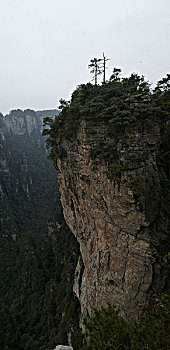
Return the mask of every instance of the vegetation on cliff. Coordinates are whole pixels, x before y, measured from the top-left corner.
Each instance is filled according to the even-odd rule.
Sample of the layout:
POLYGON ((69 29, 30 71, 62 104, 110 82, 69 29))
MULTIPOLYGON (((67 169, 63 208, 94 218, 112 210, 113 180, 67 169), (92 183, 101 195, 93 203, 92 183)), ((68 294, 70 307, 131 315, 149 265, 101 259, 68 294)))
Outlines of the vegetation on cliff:
MULTIPOLYGON (((116 137, 117 133, 122 132, 128 124, 133 125, 137 122, 143 124, 151 126, 154 121, 158 118, 165 122, 168 118, 170 113, 170 75, 158 82, 157 87, 152 91, 149 83, 145 81, 144 77, 133 73, 129 78, 120 78, 115 68, 109 82, 101 85, 93 85, 90 83, 80 85, 73 93, 70 101, 60 100, 61 104, 59 108, 63 111, 56 117, 54 122, 52 118, 44 118, 44 125, 48 125, 48 128, 43 131, 43 135, 48 135, 47 142, 47 147, 52 147, 50 157, 54 158, 57 154, 61 155, 62 151, 60 148, 60 141, 65 137, 71 140, 75 138, 82 119, 104 120, 105 123, 109 123, 110 127, 111 136, 116 137)), ((113 148, 108 144, 106 139, 106 144, 99 147, 93 155, 95 157, 99 156, 106 160, 111 160, 113 148)))
MULTIPOLYGON (((107 251, 94 244, 95 238, 102 242, 105 240, 108 249, 110 236, 114 235, 113 228, 117 226, 120 231, 127 237, 127 246, 121 255, 125 254, 125 265, 139 263, 134 273, 134 268, 130 270, 131 280, 125 267, 125 273, 127 277, 127 284, 136 280, 140 283, 136 291, 133 284, 131 289, 123 290, 123 298, 132 294, 132 304, 138 303, 134 296, 140 294, 142 302, 138 305, 143 309, 150 295, 168 290, 167 277, 167 252, 168 247, 167 238, 169 229, 168 222, 169 187, 169 152, 170 126, 169 122, 170 108, 170 75, 158 82, 157 86, 152 92, 149 83, 134 73, 128 78, 120 78, 119 73, 115 68, 110 81, 102 85, 80 85, 72 95, 71 102, 61 100, 61 114, 54 120, 46 118, 43 123, 49 127, 43 131, 47 136, 47 146, 51 148, 50 156, 54 163, 60 171, 63 203, 66 200, 65 211, 72 219, 71 224, 75 233, 81 242, 81 234, 87 243, 84 249, 90 246, 85 258, 88 287, 90 276, 92 285, 94 280, 93 294, 86 294, 84 298, 80 295, 82 306, 88 304, 87 311, 92 312, 93 304, 87 301, 95 295, 93 301, 97 303, 96 285, 102 288, 102 281, 106 282, 106 276, 111 258, 100 261, 107 251), (133 197, 134 212, 137 218, 142 214, 145 220, 139 220, 139 225, 133 233, 132 220, 136 223, 132 214, 126 228, 117 219, 121 211, 116 213, 116 208, 123 203, 126 208, 127 202, 120 202, 127 190, 133 197), (145 241, 151 251, 151 259, 147 270, 151 272, 147 277, 146 258, 146 251, 141 254, 145 241), (130 248, 129 237, 140 245, 139 251, 135 246, 129 259, 130 248), (106 219, 110 222, 109 231, 97 227, 106 219), (101 263, 103 268, 105 260, 107 265, 105 276, 100 275, 101 263), (95 223, 92 234, 92 226, 86 230, 87 222, 92 222, 91 216, 95 223), (113 192, 110 199, 108 191, 102 191, 105 185, 113 192), (144 272, 144 277, 139 280, 139 265, 144 272), (92 208, 95 197, 94 210, 92 216, 88 207, 92 208), (84 225, 81 233, 81 227, 75 224, 82 221, 84 225), (95 253, 99 255, 99 261, 94 257, 95 253), (149 286, 144 285, 145 276, 149 286), (111 215, 108 208, 112 207, 114 203, 111 215), (146 298, 142 299, 142 294, 147 294, 146 298), (86 262, 88 253, 91 258, 86 262), (86 195, 89 187, 90 196, 86 195), (95 209, 100 217, 99 222, 95 209), (80 179, 80 186, 76 185, 80 179), (97 270, 97 278, 94 276, 97 270)), ((146 349, 167 348, 167 326, 169 315, 169 311, 165 313, 162 320, 161 312, 143 319, 144 323, 131 328, 116 312, 112 310, 108 312, 96 312, 97 317, 87 323, 89 342, 85 345, 85 349, 95 349, 99 348, 110 349, 138 349, 146 349), (111 325, 115 325, 116 333, 109 333, 111 325), (155 331, 157 333, 156 344, 152 338, 155 331), (111 339, 108 340, 108 333, 111 339)), ((119 303, 120 297, 122 271, 118 280, 114 277, 111 281, 119 303)), ((113 275, 117 273, 118 268, 115 261, 112 269, 113 275)), ((113 253, 111 261, 114 261, 114 246, 110 244, 113 253)), ((129 213, 128 209, 122 218, 123 222, 129 213)), ((75 349, 80 349, 81 345, 75 345, 75 349)), ((120 239, 120 247, 124 238, 120 239)))
POLYGON ((152 306, 152 315, 146 312, 142 323, 130 325, 120 316, 119 312, 116 308, 109 306, 106 308, 102 308, 99 310, 95 310, 94 316, 90 319, 85 319, 84 322, 86 330, 85 334, 73 334, 73 339, 75 343, 74 350, 96 350, 100 349, 105 350, 162 350, 162 349, 169 350, 169 344, 170 320, 170 314, 169 310, 170 306, 170 297, 166 295, 155 300, 152 306))
MULTIPOLYGON (((42 142, 39 135, 34 132, 29 136, 9 134, 5 140, 1 139, 2 164, 8 164, 1 178, 2 193, 1 200, 2 207, 1 256, 0 270, 2 285, 0 297, 0 318, 1 322, 0 339, 0 345, 2 349, 38 350, 53 349, 57 343, 66 343, 69 330, 78 327, 78 317, 79 305, 72 292, 74 272, 79 252, 79 247, 73 235, 65 224, 59 202, 59 194, 55 184, 56 176, 46 159, 42 142)), ((153 92, 148 82, 136 74, 132 74, 129 78, 120 78, 120 71, 114 69, 111 79, 103 85, 81 84, 72 94, 71 103, 61 99, 61 113, 54 118, 44 118, 44 124, 48 126, 42 133, 47 136, 47 145, 50 149, 50 157, 55 164, 56 157, 67 160, 67 149, 64 145, 65 140, 72 146, 77 139, 79 127, 83 121, 92 123, 88 137, 95 140, 94 145, 89 152, 93 165, 104 162, 108 167, 106 172, 108 179, 114 182, 118 182, 122 172, 128 169, 138 162, 142 162, 147 156, 146 151, 131 157, 126 164, 121 164, 116 146, 120 138, 124 137, 126 131, 131 130, 137 126, 143 131, 146 127, 152 129, 152 125, 158 122, 161 126, 162 138, 156 161, 161 182, 161 194, 165 209, 169 201, 169 151, 170 125, 168 121, 170 113, 170 96, 169 75, 158 82, 157 86, 153 92), (96 129, 96 121, 100 121, 102 127, 107 129, 106 137, 101 140, 100 134, 96 129)), ((156 341, 161 348, 167 349, 167 326, 169 314, 163 309, 162 313, 156 312, 154 316, 149 315, 142 325, 131 327, 121 318, 115 309, 110 308, 97 311, 91 321, 86 321, 86 327, 89 338, 82 346, 83 334, 73 333, 72 339, 75 350, 100 348, 107 349, 138 349, 156 349, 152 334, 157 333, 156 341), (110 338, 108 343, 108 333, 110 338)), ((140 179, 137 179, 133 186, 137 198, 142 203, 145 191, 141 184, 140 179)), ((28 110, 25 114, 29 113, 34 117, 35 113, 28 110)), ((23 118, 23 113, 18 111, 19 117, 23 118)), ((0 116, 1 125, 4 117, 0 116)), ((153 192, 152 187, 147 197, 153 192)), ((88 178, 84 177, 84 181, 88 182, 88 178)), ((10 116, 16 115, 16 110, 10 116)))
MULTIPOLYGON (((83 120, 91 123, 90 136, 95 139, 95 144, 90 150, 90 157, 96 162, 104 161, 108 166, 107 176, 111 181, 119 180, 122 172, 135 167, 137 162, 141 162, 148 157, 148 153, 144 151, 137 152, 133 155, 129 154, 129 158, 125 164, 121 164, 117 150, 117 146, 120 138, 129 133, 136 127, 145 132, 146 128, 152 130, 152 126, 158 124, 161 126, 162 137, 160 149, 157 154, 157 165, 159 168, 161 176, 162 194, 165 201, 169 203, 168 186, 170 176, 169 171, 170 143, 169 145, 170 133, 170 125, 169 121, 170 111, 170 74, 158 82, 156 88, 152 90, 150 84, 141 76, 133 73, 129 78, 120 78, 120 69, 115 68, 109 81, 101 85, 93 85, 90 83, 80 85, 73 93, 70 101, 60 100, 60 106, 61 112, 54 120, 51 118, 44 118, 44 126, 48 126, 43 132, 44 135, 48 135, 46 142, 48 148, 50 148, 50 158, 55 162, 57 156, 62 159, 67 157, 67 152, 64 146, 64 140, 70 141, 70 145, 75 143, 79 128, 83 120), (101 139, 100 135, 96 129, 96 122, 101 122, 107 130, 105 139, 101 139)), ((133 185, 139 188, 141 184, 133 185)))

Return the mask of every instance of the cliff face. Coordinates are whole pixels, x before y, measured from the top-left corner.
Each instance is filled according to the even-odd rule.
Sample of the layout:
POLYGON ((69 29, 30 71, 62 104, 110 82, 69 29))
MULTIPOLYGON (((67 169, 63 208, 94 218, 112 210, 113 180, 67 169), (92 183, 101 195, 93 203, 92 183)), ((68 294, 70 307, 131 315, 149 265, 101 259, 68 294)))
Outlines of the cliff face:
MULTIPOLYGON (((41 188, 42 181, 42 177, 45 172, 44 170, 48 165, 49 169, 46 175, 46 182, 54 181, 52 187, 49 184, 49 191, 54 189, 56 179, 56 175, 54 170, 47 157, 44 139, 43 139, 41 134, 42 126, 42 119, 41 115, 31 110, 24 111, 19 110, 11 111, 11 114, 4 117, 0 116, 0 192, 0 204, 1 208, 0 219, 0 224, 1 230, 5 230, 16 238, 16 232, 18 232, 20 224, 22 223, 22 230, 26 221, 30 222, 30 226, 35 227, 36 223, 32 223, 32 218, 31 213, 33 214, 38 201, 38 192, 37 188, 41 188)), ((53 115, 55 111, 48 111, 53 115)), ((45 111, 40 112, 45 114, 45 111)), ((44 191, 44 198, 45 196, 45 189, 44 191)), ((47 116, 49 115, 47 110, 47 116)))
POLYGON ((167 286, 167 266, 165 257, 168 235, 168 217, 166 205, 162 206, 160 198, 161 188, 161 176, 158 170, 157 159, 162 140, 162 127, 160 122, 157 118, 152 126, 137 124, 125 127, 124 131, 115 136, 115 140, 109 135, 110 129, 109 124, 99 119, 82 118, 74 142, 69 141, 64 135, 60 143, 65 157, 57 156, 56 165, 58 172, 58 180, 60 185, 61 199, 65 218, 68 225, 79 241, 82 258, 77 265, 74 290, 80 301, 82 314, 92 315, 94 307, 107 306, 107 302, 120 307, 122 315, 130 321, 138 320, 147 304, 151 295, 162 292, 167 286), (102 160, 92 159, 92 153, 99 143, 104 145, 106 141, 115 144, 115 162, 113 156, 111 166, 102 160))
POLYGON ((17 112, 16 115, 8 116, 4 118, 4 123, 6 127, 6 131, 16 135, 22 135, 26 134, 30 135, 35 129, 38 130, 40 130, 41 126, 39 119, 37 117, 35 111, 33 115, 26 114, 23 116, 17 116, 17 112))

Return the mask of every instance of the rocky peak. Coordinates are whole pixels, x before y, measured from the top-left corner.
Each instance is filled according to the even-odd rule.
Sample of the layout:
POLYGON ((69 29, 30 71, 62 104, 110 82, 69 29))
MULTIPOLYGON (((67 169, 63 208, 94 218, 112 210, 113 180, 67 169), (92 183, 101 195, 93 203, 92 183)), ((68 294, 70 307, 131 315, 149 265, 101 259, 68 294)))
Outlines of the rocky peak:
POLYGON ((23 111, 19 109, 15 110, 13 110, 1 120, 3 120, 4 127, 9 134, 10 131, 14 135, 31 135, 33 131, 37 131, 42 132, 43 118, 49 116, 53 117, 59 113, 59 111, 57 110, 48 110, 36 111, 28 109, 27 109, 23 111))
POLYGON ((127 101, 125 96, 120 97, 120 90, 115 92, 115 84, 102 87, 83 86, 73 93, 71 105, 63 110, 62 114, 51 127, 50 141, 53 147, 51 155, 58 172, 58 178, 64 215, 67 223, 80 244, 81 256, 76 269, 74 290, 80 301, 82 315, 92 315, 94 307, 107 306, 108 302, 119 307, 123 316, 130 321, 140 320, 144 309, 149 305, 151 295, 159 293, 167 289, 167 263, 166 259, 169 223, 168 218, 168 206, 163 197, 162 179, 166 178, 164 169, 160 167, 160 161, 164 136, 169 125, 162 115, 155 102, 150 100, 133 106, 127 101))

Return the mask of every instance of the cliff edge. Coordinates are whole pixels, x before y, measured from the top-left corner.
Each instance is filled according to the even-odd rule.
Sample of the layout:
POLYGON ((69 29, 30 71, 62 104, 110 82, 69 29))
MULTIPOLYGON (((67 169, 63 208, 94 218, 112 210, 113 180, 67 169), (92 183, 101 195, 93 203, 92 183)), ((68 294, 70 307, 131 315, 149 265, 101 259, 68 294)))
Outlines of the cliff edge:
POLYGON ((65 220, 80 244, 81 255, 79 259, 75 275, 74 291, 80 301, 82 314, 91 316, 95 307, 99 308, 110 303, 119 307, 123 316, 130 321, 139 320, 142 316, 143 310, 149 305, 151 297, 155 294, 159 294, 168 289, 167 280, 167 262, 169 225, 168 212, 168 170, 167 150, 169 127, 169 92, 158 91, 151 95, 148 85, 140 77, 132 75, 129 79, 117 79, 102 86, 82 85, 73 93, 71 103, 63 102, 63 108, 61 114, 57 116, 55 122, 47 121, 50 127, 47 144, 52 147, 51 156, 58 172, 58 180, 60 185, 61 199, 65 220))

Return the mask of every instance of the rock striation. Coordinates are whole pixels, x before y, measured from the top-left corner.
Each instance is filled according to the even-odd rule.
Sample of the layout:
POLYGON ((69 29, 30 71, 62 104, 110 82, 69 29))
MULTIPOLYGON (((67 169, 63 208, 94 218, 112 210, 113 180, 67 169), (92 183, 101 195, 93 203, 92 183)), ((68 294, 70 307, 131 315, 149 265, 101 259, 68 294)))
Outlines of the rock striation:
POLYGON ((82 118, 74 141, 63 136, 60 143, 64 156, 58 155, 54 162, 58 172, 58 180, 60 185, 61 199, 65 220, 80 244, 81 256, 78 262, 75 277, 74 291, 80 301, 82 315, 92 316, 95 307, 105 306, 109 303, 117 305, 125 318, 132 322, 141 318, 143 310, 148 304, 151 296, 155 293, 160 293, 167 288, 167 264, 165 255, 167 250, 168 230, 169 225, 167 207, 161 203, 161 175, 158 170, 157 157, 161 147, 163 130, 165 129, 157 118, 152 127, 138 123, 132 126, 128 125, 115 138, 109 134, 110 130, 110 125, 99 119, 82 118), (106 161, 91 157, 99 142, 103 145, 106 141, 115 144, 116 156, 112 160, 112 164, 108 165, 106 161))

